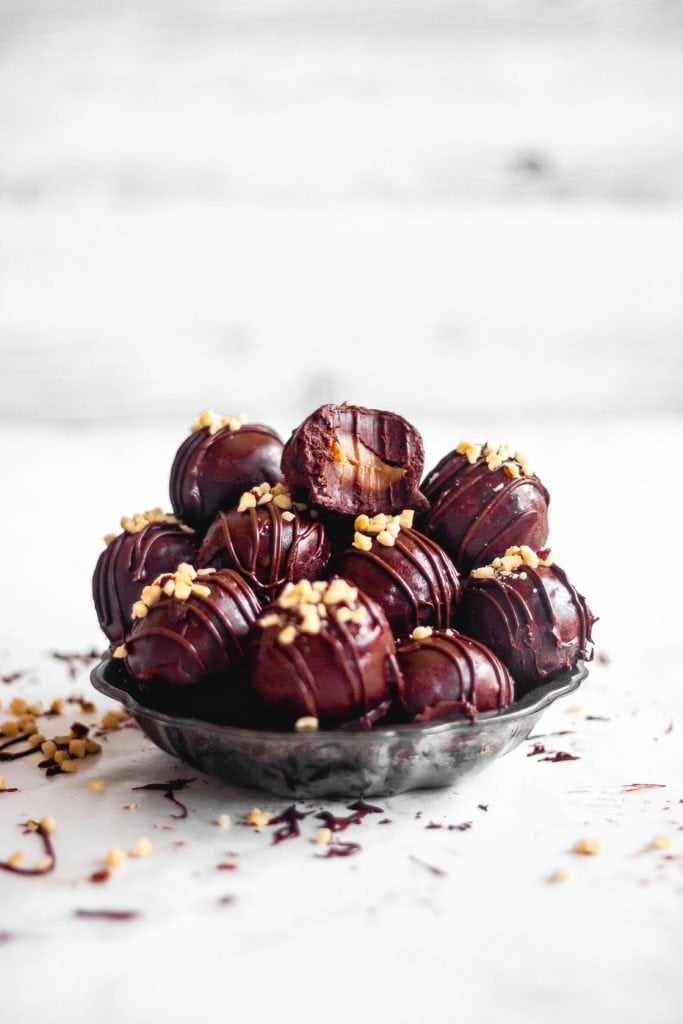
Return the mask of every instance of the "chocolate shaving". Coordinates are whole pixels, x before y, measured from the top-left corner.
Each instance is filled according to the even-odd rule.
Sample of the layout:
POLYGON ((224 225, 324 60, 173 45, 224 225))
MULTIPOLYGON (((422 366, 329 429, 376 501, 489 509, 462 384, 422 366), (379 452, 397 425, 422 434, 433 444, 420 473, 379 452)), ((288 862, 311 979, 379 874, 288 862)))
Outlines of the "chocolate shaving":
POLYGON ((546 749, 544 745, 540 743, 535 743, 531 751, 527 753, 527 757, 538 755, 546 752, 546 749))
POLYGON ((472 821, 467 821, 459 824, 448 825, 448 830, 451 831, 456 830, 460 831, 464 831, 469 830, 472 826, 472 821))
POLYGON ((373 813, 383 813, 383 809, 377 806, 366 803, 364 800, 360 799, 346 806, 355 813, 348 816, 337 816, 327 811, 323 811, 317 814, 316 818, 324 822, 325 826, 329 828, 332 832, 337 832, 342 831, 354 824, 360 824, 364 817, 373 813))
POLYGON ((10 684, 20 679, 26 674, 26 670, 18 670, 4 675, 0 675, 0 681, 6 684, 10 684))
POLYGON ((231 863, 220 863, 216 865, 216 869, 219 870, 226 871, 230 870, 234 870, 238 867, 235 863, 231 863))
POLYGON ((571 761, 581 759, 577 756, 563 751, 556 751, 550 756, 541 758, 540 760, 555 763, 566 761, 571 761))
POLYGON ((478 809, 483 810, 481 811, 487 812, 488 810, 489 805, 487 804, 478 804, 478 809))
POLYGON ((19 791, 20 790, 16 787, 4 787, 6 788, 0 789, 0 796, 4 793, 14 793, 19 791))
POLYGON ((280 824, 282 827, 277 829, 273 837, 273 845, 274 845, 284 840, 300 836, 300 830, 298 822, 306 817, 311 812, 303 812, 298 810, 293 803, 280 814, 274 817, 267 824, 271 826, 280 824))
POLYGON ((424 827, 427 829, 439 829, 444 828, 442 824, 431 821, 424 827))
POLYGON ((23 824, 23 834, 36 833, 41 837, 46 857, 45 867, 23 868, 5 861, 0 861, 0 869, 24 876, 35 876, 48 874, 54 870, 56 863, 56 857, 54 849, 51 842, 50 835, 40 823, 28 821, 23 824))
POLYGON ((183 789, 189 784, 197 780, 195 778, 180 778, 160 783, 151 783, 140 786, 132 787, 133 791, 146 790, 163 791, 164 797, 172 802, 182 809, 180 814, 171 814, 172 818, 179 820, 186 818, 188 815, 187 807, 174 796, 176 792, 183 789))
POLYGON ((447 876, 447 872, 440 868, 430 864, 413 855, 409 855, 410 859, 421 866, 427 869, 431 873, 436 876, 441 877, 447 876))
POLYGON ((220 905, 229 905, 234 903, 235 897, 232 895, 225 895, 220 897, 218 901, 220 905))
POLYGON ((383 825, 392 823, 392 819, 385 818, 378 821, 378 825, 383 825))
POLYGON ((57 660, 64 662, 67 666, 70 678, 75 679, 79 669, 87 668, 100 659, 101 654, 93 648, 89 651, 81 653, 66 653, 55 651, 49 652, 50 656, 57 660))
POLYGON ((622 792, 633 792, 645 789, 662 788, 666 788, 666 784, 640 783, 633 783, 622 787, 622 792))
POLYGON ((362 847, 360 844, 353 842, 345 842, 337 840, 330 844, 324 857, 328 858, 337 856, 342 857, 350 856, 360 851, 362 847))
POLYGON ((611 720, 609 717, 597 715, 586 715, 585 718, 586 721, 602 721, 607 722, 611 720))
POLYGON ((97 884, 103 883, 108 881, 110 877, 110 873, 108 869, 101 869, 92 873, 89 877, 89 882, 97 884))
POLYGON ((114 921, 122 921, 136 919, 141 915, 138 911, 125 910, 93 909, 77 909, 74 913, 75 917, 91 919, 104 919, 114 921))

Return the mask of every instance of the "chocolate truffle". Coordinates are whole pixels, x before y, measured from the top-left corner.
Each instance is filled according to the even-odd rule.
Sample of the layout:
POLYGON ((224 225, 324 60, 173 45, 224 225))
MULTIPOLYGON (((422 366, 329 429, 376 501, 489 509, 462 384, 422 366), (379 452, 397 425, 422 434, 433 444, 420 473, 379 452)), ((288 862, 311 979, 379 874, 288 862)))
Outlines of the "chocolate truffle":
POLYGON ((432 506, 422 519, 420 527, 446 549, 460 571, 466 573, 475 566, 485 564, 510 545, 527 545, 533 548, 540 548, 546 543, 548 532, 547 513, 549 494, 538 478, 532 473, 524 456, 505 445, 475 444, 464 441, 454 451, 444 457, 426 477, 422 488, 432 506))
POLYGON ((239 572, 271 601, 276 591, 287 582, 318 578, 330 558, 330 547, 323 522, 314 514, 313 518, 301 504, 294 505, 284 485, 264 483, 242 494, 238 507, 226 512, 220 511, 209 529, 196 559, 199 567, 232 568, 239 572))
POLYGON ((231 677, 238 674, 244 660, 244 646, 247 635, 262 606, 250 585, 235 571, 206 569, 198 572, 190 565, 180 564, 174 573, 163 574, 141 592, 140 599, 133 607, 134 625, 125 646, 114 651, 114 657, 125 657, 127 670, 139 681, 161 681, 176 687, 192 687, 220 678, 229 687, 231 677))
POLYGON ((370 725, 375 712, 386 710, 394 687, 399 685, 394 642, 385 617, 377 604, 345 580, 337 578, 327 582, 287 584, 276 601, 263 611, 251 633, 248 644, 248 671, 251 684, 259 695, 279 717, 284 726, 296 727, 299 719, 311 719, 325 727, 360 720, 359 724, 370 725))
POLYGON ((366 514, 356 517, 354 540, 333 562, 334 571, 352 582, 380 605, 395 636, 407 636, 416 626, 448 627, 453 621, 454 609, 462 591, 459 576, 450 558, 440 546, 411 527, 413 516, 412 510, 406 510, 398 517, 380 513, 371 519, 366 514))
POLYGON ((548 551, 535 552, 526 546, 512 547, 489 565, 472 570, 458 608, 457 625, 462 632, 482 642, 500 658, 514 677, 519 691, 529 688, 552 674, 573 668, 578 659, 590 660, 592 656, 591 630, 595 620, 584 598, 571 583, 563 570, 552 562, 548 551))
POLYGON ((418 431, 403 418, 393 413, 365 408, 346 403, 342 405, 324 405, 314 412, 294 431, 285 446, 282 458, 282 469, 289 487, 295 498, 328 511, 348 515, 386 510, 394 513, 406 507, 424 509, 428 504, 418 489, 424 461, 423 443, 418 431))
POLYGON ((514 701, 514 682, 507 669, 497 657, 482 644, 451 629, 435 631, 421 627, 413 631, 412 637, 397 645, 397 658, 404 684, 402 706, 409 718, 424 721, 447 717, 467 716, 472 718, 476 713, 504 708, 514 701))
POLYGON ((110 535, 105 538, 107 546, 98 559, 93 576, 92 585, 93 599, 100 626, 113 645, 122 644, 132 625, 132 607, 143 587, 161 573, 183 562, 192 562, 196 552, 194 531, 180 522, 175 516, 163 514, 159 508, 120 519, 124 531, 116 536, 110 535))
POLYGON ((200 415, 191 429, 191 434, 181 445, 175 457, 171 471, 170 492, 173 509, 177 516, 199 530, 205 530, 220 510, 228 509, 237 503, 243 492, 265 480, 274 484, 283 480, 280 463, 283 444, 277 434, 268 426, 244 423, 244 417, 220 417, 208 410, 200 415))

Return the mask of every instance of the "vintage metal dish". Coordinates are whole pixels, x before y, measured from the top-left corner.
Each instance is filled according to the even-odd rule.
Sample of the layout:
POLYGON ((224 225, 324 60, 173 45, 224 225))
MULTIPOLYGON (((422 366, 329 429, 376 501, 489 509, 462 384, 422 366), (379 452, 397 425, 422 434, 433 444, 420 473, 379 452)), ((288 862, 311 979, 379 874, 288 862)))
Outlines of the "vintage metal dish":
POLYGON ((463 719, 433 723, 380 726, 368 731, 335 730, 306 733, 282 733, 241 728, 173 715, 145 706, 133 680, 120 661, 105 658, 92 670, 91 679, 96 689, 123 704, 149 738, 162 749, 202 771, 241 786, 263 790, 293 798, 332 796, 384 796, 414 789, 447 786, 484 767, 525 740, 546 707, 577 688, 589 673, 581 660, 573 671, 559 674, 529 692, 506 710, 482 713, 474 723, 463 719))

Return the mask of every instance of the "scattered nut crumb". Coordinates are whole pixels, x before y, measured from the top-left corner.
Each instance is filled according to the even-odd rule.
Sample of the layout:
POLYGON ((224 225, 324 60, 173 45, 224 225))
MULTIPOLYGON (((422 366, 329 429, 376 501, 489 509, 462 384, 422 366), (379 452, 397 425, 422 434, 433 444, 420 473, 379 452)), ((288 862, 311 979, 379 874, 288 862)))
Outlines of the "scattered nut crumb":
POLYGON ((87 789, 93 792, 102 792, 105 787, 104 781, 100 779, 92 779, 87 782, 87 789))
POLYGON ((665 834, 657 834, 652 838, 651 843, 652 847, 659 849, 667 849, 673 846, 673 839, 669 836, 665 834))
POLYGON ((261 831, 263 827, 269 823, 273 819, 274 815, 269 812, 263 812, 260 808, 254 807, 248 813, 246 817, 246 823, 257 831, 261 831))
POLYGON ((313 716, 302 716, 296 720, 294 727, 295 731, 300 732, 312 732, 317 730, 319 726, 319 720, 313 716))
POLYGON ((150 841, 147 837, 141 837, 134 844, 130 851, 130 856, 139 858, 149 856, 152 851, 152 845, 150 841))
POLYGON ((118 847, 112 847, 108 849, 106 856, 106 863, 113 868, 121 865, 127 860, 127 855, 125 851, 118 847))
POLYGON ((332 833, 330 829, 326 827, 320 827, 317 832, 314 840, 317 845, 326 845, 330 843, 332 838, 332 833))
POLYGON ((550 877, 550 882, 563 882, 573 878, 573 873, 570 867, 562 867, 555 870, 550 877))
POLYGON ((54 817, 50 815, 45 815, 40 820, 40 826, 45 832, 50 833, 55 830, 56 824, 54 817))
POLYGON ((138 805, 135 803, 130 803, 123 806, 123 809, 129 811, 136 810, 138 805))
POLYGON ((227 814, 222 814, 217 817, 215 824, 219 827, 223 829, 228 829, 231 825, 231 817, 227 814))
POLYGON ((599 838, 581 838, 576 841, 572 848, 572 852, 584 855, 596 855, 602 852, 604 845, 604 841, 599 838))

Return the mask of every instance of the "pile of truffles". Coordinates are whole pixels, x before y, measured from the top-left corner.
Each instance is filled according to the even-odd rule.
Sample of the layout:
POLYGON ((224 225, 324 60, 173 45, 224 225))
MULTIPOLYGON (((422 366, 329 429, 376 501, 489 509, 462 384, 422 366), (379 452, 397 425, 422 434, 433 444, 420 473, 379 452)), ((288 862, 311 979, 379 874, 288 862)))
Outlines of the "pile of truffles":
POLYGON ((458 718, 505 707, 540 682, 592 656, 591 630, 594 619, 584 599, 547 549, 549 494, 521 453, 501 444, 461 442, 423 478, 424 448, 418 430, 397 414, 345 404, 320 407, 295 429, 285 445, 270 427, 204 411, 175 455, 169 484, 173 515, 156 509, 121 519, 122 533, 108 536, 93 576, 93 595, 99 622, 111 645, 111 656, 124 662, 128 681, 151 705, 194 717, 254 728, 305 730, 458 718))

